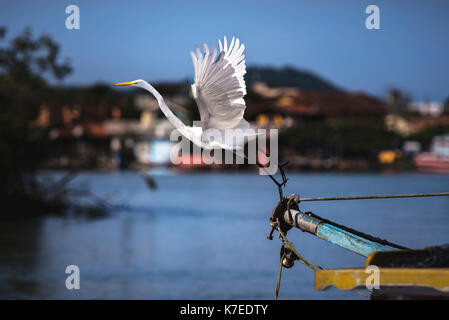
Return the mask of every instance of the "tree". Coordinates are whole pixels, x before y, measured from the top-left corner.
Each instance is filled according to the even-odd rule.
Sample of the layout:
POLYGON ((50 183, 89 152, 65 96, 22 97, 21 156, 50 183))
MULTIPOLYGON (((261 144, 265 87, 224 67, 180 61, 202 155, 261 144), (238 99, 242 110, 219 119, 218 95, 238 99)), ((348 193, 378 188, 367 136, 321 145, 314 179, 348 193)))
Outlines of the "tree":
POLYGON ((31 207, 34 214, 58 208, 65 205, 65 200, 47 189, 45 192, 36 175, 39 166, 46 156, 49 145, 46 134, 31 129, 29 124, 34 119, 46 95, 51 89, 48 84, 49 78, 62 79, 69 74, 72 70, 68 60, 59 62, 59 46, 49 36, 45 35, 35 38, 29 28, 8 42, 5 40, 6 28, 0 27, 0 156, 0 197, 3 206, 14 207, 16 213, 27 214, 31 207))

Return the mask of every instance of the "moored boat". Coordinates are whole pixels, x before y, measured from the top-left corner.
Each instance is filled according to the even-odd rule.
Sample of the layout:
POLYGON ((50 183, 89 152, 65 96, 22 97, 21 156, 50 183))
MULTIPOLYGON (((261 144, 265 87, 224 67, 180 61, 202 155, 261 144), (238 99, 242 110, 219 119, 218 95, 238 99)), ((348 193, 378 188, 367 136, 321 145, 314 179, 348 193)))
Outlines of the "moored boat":
POLYGON ((442 136, 437 136, 433 138, 430 152, 424 152, 417 155, 414 159, 414 163, 419 171, 428 172, 449 173, 449 135, 442 136))

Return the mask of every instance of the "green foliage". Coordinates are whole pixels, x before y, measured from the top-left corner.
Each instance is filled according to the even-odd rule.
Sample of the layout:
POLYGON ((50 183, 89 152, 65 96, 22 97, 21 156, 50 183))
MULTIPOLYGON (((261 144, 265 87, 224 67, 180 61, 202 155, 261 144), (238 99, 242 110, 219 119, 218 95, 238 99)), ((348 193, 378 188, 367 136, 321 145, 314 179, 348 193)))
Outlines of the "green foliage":
POLYGON ((425 129, 420 132, 413 135, 409 137, 410 140, 414 140, 418 141, 424 146, 429 146, 434 136, 441 135, 449 134, 449 125, 440 125, 433 127, 429 127, 425 129))
POLYGON ((0 197, 3 205, 12 205, 19 211, 34 207, 39 203, 46 203, 50 206, 56 204, 47 202, 41 193, 39 184, 36 179, 35 174, 41 162, 46 156, 49 144, 45 134, 30 130, 30 122, 35 118, 41 102, 50 91, 46 78, 50 76, 60 80, 70 73, 71 69, 67 61, 60 63, 58 59, 59 47, 51 38, 45 35, 35 38, 29 28, 8 42, 5 42, 6 28, 0 28, 0 106, 0 197))
POLYGON ((399 137, 385 130, 382 122, 369 119, 331 118, 330 119, 320 120, 304 123, 290 128, 281 134, 280 141, 285 147, 294 149, 297 153, 304 154, 312 154, 325 157, 334 156, 357 159, 368 159, 375 160, 377 155, 380 150, 393 148, 399 145, 399 137))
MULTIPOLYGON (((45 83, 44 77, 47 75, 53 76, 57 79, 61 79, 71 73, 71 68, 68 61, 58 62, 59 46, 47 35, 42 35, 38 38, 34 38, 29 28, 26 28, 23 33, 11 40, 6 46, 2 45, 0 52, 0 73, 8 76, 18 81, 24 81, 28 83, 39 82, 42 84, 45 83)), ((3 41, 6 33, 6 28, 1 28, 0 37, 3 41)))

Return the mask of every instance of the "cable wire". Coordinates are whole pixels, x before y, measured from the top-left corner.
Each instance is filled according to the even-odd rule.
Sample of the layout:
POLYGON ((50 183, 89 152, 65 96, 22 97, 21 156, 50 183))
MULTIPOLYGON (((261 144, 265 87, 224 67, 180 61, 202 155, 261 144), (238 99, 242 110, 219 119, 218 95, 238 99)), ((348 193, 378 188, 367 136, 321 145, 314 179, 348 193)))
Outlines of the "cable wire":
POLYGON ((410 194, 388 195, 384 195, 362 196, 354 196, 332 197, 326 197, 304 198, 299 198, 300 202, 311 201, 323 201, 346 200, 353 200, 376 199, 381 199, 402 198, 425 197, 448 196, 449 196, 449 192, 443 192, 441 193, 426 193, 410 194))

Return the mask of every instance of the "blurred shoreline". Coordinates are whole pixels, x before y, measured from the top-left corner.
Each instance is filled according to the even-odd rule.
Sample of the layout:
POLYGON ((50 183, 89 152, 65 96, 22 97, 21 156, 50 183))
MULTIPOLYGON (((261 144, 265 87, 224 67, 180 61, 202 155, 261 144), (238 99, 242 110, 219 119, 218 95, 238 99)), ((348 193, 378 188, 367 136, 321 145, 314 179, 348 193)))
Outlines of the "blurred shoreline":
MULTIPOLYGON (((2 136, 0 140, 0 198, 6 207, 16 207, 15 211, 1 217, 32 217, 57 212, 93 212, 99 215, 107 210, 107 203, 95 200, 81 190, 72 190, 68 187, 71 178, 82 169, 107 171, 131 169, 145 173, 151 168, 158 167, 183 172, 257 172, 255 165, 207 165, 203 156, 190 151, 186 153, 174 148, 178 143, 169 140, 174 128, 161 111, 156 100, 147 93, 135 88, 119 90, 110 84, 100 83, 81 87, 55 86, 49 79, 62 80, 73 71, 69 61, 59 59, 59 44, 47 35, 35 36, 28 28, 0 46, 0 132, 2 136), (39 181, 38 174, 43 169, 64 169, 68 174, 59 181, 39 181), (80 201, 71 201, 74 195, 91 200, 86 206, 80 201)), ((265 152, 269 154, 278 152, 279 164, 289 160, 288 172, 408 172, 416 169, 449 173, 449 102, 414 101, 410 95, 392 87, 384 97, 376 97, 363 92, 346 91, 315 73, 293 67, 249 66, 245 75, 246 91, 244 117, 253 128, 277 132, 277 144, 271 146, 271 137, 267 136, 265 152)), ((200 119, 199 111, 191 92, 190 80, 154 84, 170 109, 183 123, 190 126, 200 119)), ((0 26, 0 40, 5 40, 6 28, 0 26)), ((147 177, 147 187, 156 188, 151 178, 147 177)))

